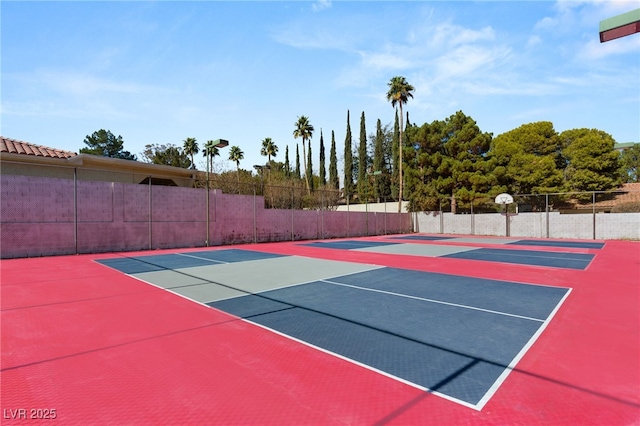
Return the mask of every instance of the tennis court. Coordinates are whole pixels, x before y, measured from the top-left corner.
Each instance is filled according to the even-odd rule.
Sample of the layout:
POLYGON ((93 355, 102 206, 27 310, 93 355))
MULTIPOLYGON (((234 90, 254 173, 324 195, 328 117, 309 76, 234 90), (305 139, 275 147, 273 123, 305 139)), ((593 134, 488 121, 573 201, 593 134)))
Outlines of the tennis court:
POLYGON ((535 240, 414 234, 410 235, 156 251, 9 260, 2 263, 2 403, 4 422, 28 422, 29 417, 54 413, 57 420, 71 423, 292 424, 455 424, 536 423, 630 424, 640 422, 640 340, 639 311, 640 244, 634 242, 535 240))

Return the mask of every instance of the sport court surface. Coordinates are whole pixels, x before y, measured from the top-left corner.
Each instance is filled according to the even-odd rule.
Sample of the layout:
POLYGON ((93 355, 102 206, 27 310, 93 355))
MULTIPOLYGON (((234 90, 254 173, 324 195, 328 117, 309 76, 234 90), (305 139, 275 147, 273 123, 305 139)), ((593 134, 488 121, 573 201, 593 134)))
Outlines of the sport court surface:
POLYGON ((56 409, 57 419, 73 422, 285 424, 529 423, 546 424, 568 423, 626 424, 640 421, 638 303, 639 244, 628 242, 561 241, 411 235, 308 242, 2 261, 2 410, 28 407, 56 409))

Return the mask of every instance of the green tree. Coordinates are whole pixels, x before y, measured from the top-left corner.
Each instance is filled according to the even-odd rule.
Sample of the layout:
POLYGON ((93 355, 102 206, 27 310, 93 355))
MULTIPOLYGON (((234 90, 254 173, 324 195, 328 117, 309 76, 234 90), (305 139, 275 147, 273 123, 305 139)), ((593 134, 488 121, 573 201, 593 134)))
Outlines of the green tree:
POLYGON ((399 188, 398 195, 399 199, 398 212, 401 212, 403 196, 403 176, 402 172, 403 164, 403 152, 404 148, 403 141, 403 122, 403 105, 407 103, 409 98, 413 98, 414 87, 408 83, 404 77, 397 76, 392 78, 388 84, 389 88, 387 95, 387 100, 389 100, 394 109, 398 104, 400 121, 399 126, 400 130, 399 137, 399 158, 398 162, 399 166, 398 173, 398 180, 399 188))
POLYGON ((261 155, 263 156, 267 156, 268 158, 268 163, 271 163, 271 156, 275 157, 277 156, 278 148, 270 137, 266 137, 262 142, 261 155))
POLYGON ((349 202, 352 192, 353 194, 353 167, 352 144, 352 137, 351 133, 349 111, 347 111, 347 125, 345 141, 344 156, 344 191, 345 197, 349 202))
POLYGON ((360 132, 358 152, 358 184, 357 186, 359 202, 365 201, 366 202, 368 198, 368 193, 370 189, 370 185, 368 184, 367 165, 368 167, 367 144, 365 115, 364 110, 361 115, 360 126, 360 132))
POLYGON ((405 174, 405 193, 410 202, 411 211, 434 211, 438 209, 441 199, 448 198, 448 193, 441 194, 437 180, 439 176, 436 172, 444 157, 444 146, 442 142, 444 135, 444 121, 435 121, 430 124, 426 123, 421 126, 411 126, 405 131, 413 142, 414 150, 409 151, 405 158, 408 165, 405 174))
POLYGON ((640 144, 637 143, 632 146, 624 149, 620 154, 619 161, 621 173, 621 180, 625 183, 636 183, 640 182, 640 144))
POLYGON ((88 146, 79 150, 83 154, 88 154, 113 158, 123 159, 136 161, 137 160, 136 156, 127 151, 124 150, 123 146, 124 142, 121 136, 119 134, 117 137, 107 130, 103 129, 96 131, 91 135, 87 135, 83 142, 88 146))
POLYGON ((195 169, 194 155, 198 153, 199 151, 199 147, 195 137, 194 138, 188 137, 190 138, 186 138, 183 142, 183 152, 190 157, 192 165, 191 168, 195 169))
POLYGON ((320 164, 319 175, 319 182, 322 187, 326 184, 326 178, 325 155, 325 149, 323 140, 323 136, 322 129, 321 130, 320 138, 319 159, 320 164))
POLYGON ((285 177, 288 178, 289 178, 291 174, 291 171, 289 157, 289 149, 288 145, 286 146, 285 155, 284 169, 285 177))
POLYGON ((563 190, 563 165, 566 161, 562 156, 562 148, 561 141, 551 122, 543 121, 525 124, 517 128, 499 135, 493 139, 490 151, 490 157, 494 163, 495 168, 493 172, 497 179, 496 191, 507 192, 513 194, 534 194, 556 192, 563 190))
POLYGON ((192 164, 188 156, 178 147, 172 144, 147 144, 142 154, 144 162, 183 168, 190 168, 192 164))
MULTIPOLYGON (((295 129, 293 133, 294 138, 301 138, 303 147, 303 159, 306 158, 305 147, 307 139, 311 139, 314 129, 312 125, 311 125, 307 116, 299 116, 295 124, 295 129)), ((309 173, 305 170, 305 177, 307 188, 308 193, 310 194, 310 190, 309 173)))
POLYGON ((445 155, 437 170, 439 177, 439 190, 448 193, 451 197, 451 212, 456 213, 458 199, 470 202, 475 198, 487 192, 493 183, 493 177, 485 166, 485 158, 490 148, 492 138, 491 134, 481 131, 473 119, 465 115, 461 110, 446 119, 443 127, 444 133, 442 140, 445 155))
POLYGON ((237 146, 232 146, 230 149, 229 156, 229 160, 234 162, 236 163, 237 171, 237 183, 239 187, 240 174, 240 170, 239 167, 240 161, 244 159, 244 152, 237 146))
POLYGON ((213 140, 208 140, 205 144, 204 148, 203 153, 206 159, 208 167, 208 170, 213 171, 213 158, 220 155, 219 147, 215 146, 216 142, 213 140))
POLYGON ((621 184, 619 157, 619 153, 614 149, 615 141, 612 136, 602 130, 582 128, 564 131, 559 135, 564 147, 563 153, 568 162, 565 175, 565 185, 571 191, 604 191, 616 188, 621 184))
POLYGON ((297 144, 296 145, 296 161, 295 166, 296 164, 295 172, 295 176, 299 179, 301 179, 301 168, 300 159, 299 148, 297 144))
POLYGON ((393 198, 398 199, 399 191, 399 160, 400 128, 398 114, 396 109, 394 120, 394 125, 391 148, 392 183, 391 185, 392 195, 393 198))
POLYGON ((374 175, 374 196, 377 200, 379 202, 390 195, 390 177, 388 168, 385 157, 385 132, 382 127, 380 119, 377 119, 376 132, 375 136, 372 136, 373 142, 373 150, 374 154, 373 159, 373 173, 380 173, 374 175))
POLYGON ((334 131, 332 131, 331 136, 330 158, 329 173, 329 183, 331 188, 338 190, 340 188, 338 171, 337 162, 337 157, 335 137, 334 131))
POLYGON ((314 191, 315 190, 314 186, 313 175, 312 169, 313 171, 312 162, 312 154, 311 143, 309 140, 308 153, 307 161, 306 174, 306 178, 309 183, 309 187, 310 191, 314 191))

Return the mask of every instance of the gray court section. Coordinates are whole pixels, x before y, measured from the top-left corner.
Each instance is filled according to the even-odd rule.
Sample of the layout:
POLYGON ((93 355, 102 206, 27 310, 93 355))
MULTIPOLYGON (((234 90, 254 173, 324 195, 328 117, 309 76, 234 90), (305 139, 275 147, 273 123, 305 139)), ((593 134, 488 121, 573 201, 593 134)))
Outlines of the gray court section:
POLYGON ((130 274, 146 282, 152 283, 157 286, 167 289, 171 289, 180 287, 184 287, 207 283, 205 280, 176 271, 170 270, 163 270, 159 271, 156 271, 130 274))
POLYGON ((237 249, 227 249, 223 250, 213 250, 183 253, 180 255, 210 260, 217 262, 227 263, 238 262, 242 262, 254 260, 277 258, 278 257, 283 257, 284 255, 256 251, 237 249))
POLYGON ((509 244, 517 241, 516 239, 502 238, 480 237, 462 237, 458 238, 454 238, 449 241, 456 243, 466 243, 489 244, 499 244, 497 245, 505 244, 509 244))
POLYGON ((398 243, 376 241, 348 240, 341 241, 314 242, 300 245, 311 247, 327 248, 338 249, 356 249, 370 247, 377 247, 393 245, 398 244, 398 243))
POLYGON ((462 259, 467 259, 508 263, 572 269, 586 269, 594 256, 590 254, 550 252, 543 251, 517 250, 481 248, 472 251, 461 253, 454 253, 443 257, 462 259))
POLYGON ((473 279, 453 281, 447 285, 452 290, 447 293, 445 276, 435 277, 431 274, 383 268, 330 280, 339 283, 355 283, 359 287, 382 288, 399 291, 405 288, 411 297, 323 282, 315 282, 235 299, 216 302, 211 305, 327 350, 341 355, 421 386, 473 405, 478 404, 506 369, 543 324, 547 314, 553 310, 568 290, 509 283, 502 283, 473 279), (484 294, 484 305, 494 298, 493 307, 499 305, 504 292, 510 300, 511 310, 542 316, 538 319, 517 317, 474 308, 477 304, 467 307, 435 302, 438 298, 463 302, 466 293, 467 302, 474 297, 468 293, 471 287, 476 295, 484 294), (538 298, 543 306, 530 313, 527 306, 538 304, 538 298), (426 301, 417 294, 430 297, 426 301), (429 282, 440 281, 432 287, 429 282))
POLYGON ((205 266, 187 268, 171 271, 134 274, 138 278, 171 290, 188 298, 203 303, 236 297, 317 280, 380 268, 377 266, 291 256, 279 256, 270 258, 241 262, 225 263, 212 263, 205 266))
POLYGON ((283 256, 283 255, 237 249, 230 249, 226 250, 216 250, 171 254, 137 256, 98 260, 97 262, 113 268, 127 274, 136 274, 154 271, 171 270, 222 263, 241 262, 253 260, 274 258, 283 256))
POLYGON ((415 244, 396 244, 392 245, 368 247, 355 249, 357 251, 361 251, 381 253, 411 255, 435 257, 474 250, 477 248, 473 247, 446 245, 415 244))
POLYGON ((455 237, 427 236, 429 235, 407 235, 405 236, 395 237, 391 237, 391 239, 406 240, 431 241, 449 240, 455 237))

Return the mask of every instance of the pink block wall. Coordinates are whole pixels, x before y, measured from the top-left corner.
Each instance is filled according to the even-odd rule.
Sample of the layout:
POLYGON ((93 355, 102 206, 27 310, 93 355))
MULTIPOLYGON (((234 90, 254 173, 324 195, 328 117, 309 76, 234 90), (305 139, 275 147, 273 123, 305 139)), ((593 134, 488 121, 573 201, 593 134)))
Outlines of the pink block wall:
MULTIPOLYGON (((206 245, 206 193, 200 189, 89 181, 77 181, 77 211, 74 201, 74 180, 25 176, 0 175, 1 199, 0 245, 2 258, 184 247, 200 247, 206 245)), ((284 241, 389 234, 410 231, 410 215, 391 213, 386 214, 386 233, 382 214, 320 210, 287 210, 265 209, 263 197, 225 194, 218 190, 209 190, 209 245, 219 245, 273 241, 284 241)))

